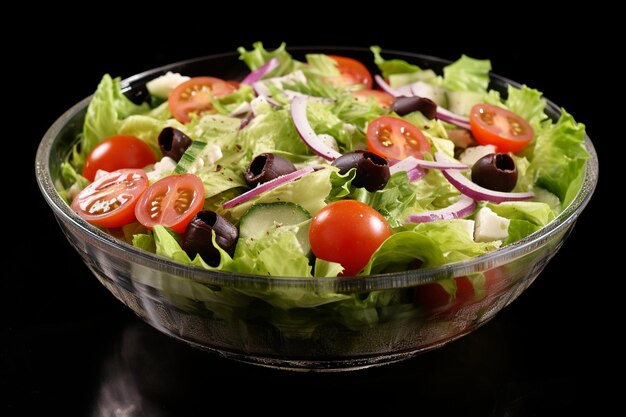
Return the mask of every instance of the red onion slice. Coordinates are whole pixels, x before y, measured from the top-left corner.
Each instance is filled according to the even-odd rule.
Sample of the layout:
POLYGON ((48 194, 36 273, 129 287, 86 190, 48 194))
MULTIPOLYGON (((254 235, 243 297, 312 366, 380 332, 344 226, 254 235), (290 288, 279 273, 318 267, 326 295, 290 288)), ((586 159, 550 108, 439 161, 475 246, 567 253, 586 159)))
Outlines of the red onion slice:
POLYGON ((317 155, 329 161, 332 161, 341 156, 341 154, 324 143, 314 131, 308 120, 306 111, 307 107, 307 97, 295 97, 291 103, 291 114, 296 130, 308 147, 317 155))
POLYGON ((406 222, 418 223, 429 222, 439 220, 448 220, 466 217, 473 212, 476 207, 476 204, 474 200, 464 195, 461 195, 460 199, 455 203, 445 208, 436 210, 431 210, 413 214, 407 217, 406 222))
MULTIPOLYGON (((456 170, 442 170, 443 174, 450 183, 462 193, 475 200, 488 201, 498 203, 508 201, 521 201, 530 199, 534 197, 534 193, 530 192, 520 193, 515 193, 494 191, 480 186, 474 183, 456 170)), ((440 152, 436 152, 435 157, 437 161, 446 162, 451 160, 449 158, 440 152)))
POLYGON ((243 85, 244 84, 252 85, 263 78, 266 74, 278 67, 281 64, 277 58, 272 58, 266 63, 249 74, 242 80, 243 85))
POLYGON ((426 173, 424 170, 416 167, 416 168, 411 169, 406 171, 409 182, 414 182, 423 177, 426 173))
POLYGON ((374 77, 376 82, 381 89, 391 95, 395 97, 396 97, 400 95, 397 90, 393 88, 387 83, 384 80, 380 75, 375 75, 374 77))
POLYGON ((414 157, 410 156, 389 167, 392 175, 397 172, 402 171, 409 171, 416 168, 435 169, 443 170, 446 169, 453 169, 462 170, 469 169, 469 167, 463 164, 457 163, 453 161, 439 162, 421 160, 414 157))
POLYGON ((273 189, 288 182, 293 181, 311 172, 315 171, 315 168, 311 167, 306 167, 282 176, 258 185, 258 186, 226 202, 222 204, 223 209, 227 209, 247 201, 256 196, 262 193, 273 189))
POLYGON ((239 130, 241 130, 245 128, 254 118, 255 117, 254 113, 250 112, 245 118, 243 118, 239 127, 239 130))
POLYGON ((437 110, 436 118, 457 126, 470 131, 470 119, 456 114, 439 106, 438 105, 437 110))

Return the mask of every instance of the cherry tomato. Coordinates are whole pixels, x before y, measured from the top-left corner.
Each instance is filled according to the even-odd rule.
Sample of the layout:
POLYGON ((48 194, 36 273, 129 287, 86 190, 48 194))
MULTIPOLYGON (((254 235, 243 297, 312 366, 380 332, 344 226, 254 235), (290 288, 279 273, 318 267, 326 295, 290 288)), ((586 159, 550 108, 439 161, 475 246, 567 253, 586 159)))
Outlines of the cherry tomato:
POLYGON ((147 228, 151 229, 156 225, 162 225, 182 234, 188 224, 203 207, 204 201, 204 187, 200 178, 192 174, 169 175, 156 182, 149 187, 140 198, 135 208, 135 214, 138 221, 147 228))
POLYGON ((373 152, 385 158, 401 160, 409 156, 412 156, 419 159, 423 159, 423 152, 430 152, 430 145, 428 140, 416 126, 404 120, 394 117, 384 116, 373 120, 369 124, 366 137, 368 149, 373 152))
POLYGON ((202 114, 215 112, 212 103, 212 97, 219 98, 230 94, 238 88, 233 83, 212 77, 195 77, 177 86, 170 94, 168 100, 170 109, 173 116, 181 123, 187 123, 192 120, 189 114, 193 113, 202 114))
POLYGON ((348 86, 362 84, 367 89, 371 89, 373 84, 373 79, 368 69, 360 62, 352 58, 344 57, 342 56, 330 55, 328 56, 337 62, 337 68, 341 74, 340 77, 329 78, 329 80, 337 84, 348 86))
POLYGON ((496 146, 498 152, 502 153, 511 152, 518 152, 530 143, 534 136, 534 130, 527 121, 518 115, 506 109, 500 107, 487 104, 477 104, 472 107, 470 114, 470 125, 472 134, 481 145, 486 145, 490 144, 496 146))
POLYGON ((139 198, 148 187, 148 179, 146 173, 139 169, 121 169, 105 175, 90 184, 75 197, 71 205, 72 209, 81 217, 90 223, 98 226, 111 228, 124 226, 135 220, 135 207, 139 198))
POLYGON ((156 162, 156 158, 153 152, 145 142, 135 136, 123 135, 115 135, 106 139, 95 146, 88 155, 83 170, 83 176, 90 181, 93 181, 98 170, 102 170, 110 172, 120 169, 124 169, 143 168, 148 165, 156 162))
POLYGON ((390 226, 382 215, 366 204, 353 200, 341 200, 328 205, 318 212, 311 221, 309 232, 309 238, 313 253, 320 259, 339 263, 344 267, 343 276, 352 276, 357 274, 368 262, 373 254, 379 247, 392 233, 390 226))
POLYGON ((393 103, 394 97, 387 93, 379 90, 363 89, 361 90, 353 91, 352 94, 357 100, 367 102, 371 96, 374 98, 379 106, 386 108, 390 108, 393 103))
POLYGON ((417 304, 426 312, 430 314, 453 313, 465 305, 474 301, 475 295, 475 291, 471 281, 465 276, 453 278, 456 285, 456 292, 454 296, 451 296, 440 283, 430 283, 417 286, 414 290, 414 298, 417 304))

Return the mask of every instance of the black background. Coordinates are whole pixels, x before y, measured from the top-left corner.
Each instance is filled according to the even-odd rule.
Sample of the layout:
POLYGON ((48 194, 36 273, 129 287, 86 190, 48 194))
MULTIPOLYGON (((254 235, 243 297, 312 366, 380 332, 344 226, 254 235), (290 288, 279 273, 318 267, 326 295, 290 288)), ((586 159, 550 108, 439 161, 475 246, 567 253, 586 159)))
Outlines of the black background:
POLYGON ((15 64, 4 78, 6 102, 15 107, 5 122, 4 149, 20 159, 5 177, 3 213, 9 252, 4 258, 2 284, 1 369, 0 377, 3 415, 31 415, 39 409, 83 416, 197 415, 246 411, 298 414, 306 411, 329 413, 345 409, 355 414, 380 409, 389 414, 404 409, 414 415, 536 416, 569 414, 582 408, 609 409, 618 403, 608 379, 622 376, 624 364, 614 333, 620 329, 615 311, 623 298, 608 242, 618 226, 607 210, 612 175, 608 152, 622 152, 615 144, 620 108, 611 108, 608 101, 615 77, 623 77, 600 47, 610 46, 613 25, 607 21, 591 30, 586 15, 573 13, 571 17, 499 13, 469 19, 462 10, 450 10, 440 19, 433 10, 364 10, 363 16, 342 17, 326 8, 324 18, 303 18, 304 12, 293 12, 290 17, 266 16, 248 8, 219 11, 214 8, 185 9, 180 15, 175 4, 155 17, 125 9, 107 10, 75 17, 57 9, 46 24, 33 24, 37 35, 24 38, 24 31, 6 33, 7 51, 15 64), (261 39, 269 48, 284 40, 290 45, 380 46, 454 59, 464 53, 477 58, 491 58, 494 72, 538 89, 585 124, 600 154, 602 179, 591 202, 568 241, 537 280, 524 294, 483 328, 443 348, 402 363, 364 371, 342 374, 293 374, 233 363, 177 343, 141 322, 95 280, 65 240, 35 183, 33 166, 36 147, 47 127, 67 108, 93 92, 103 73, 124 77, 174 61, 247 47, 261 39), (618 119, 609 124, 606 116, 614 111, 618 119))

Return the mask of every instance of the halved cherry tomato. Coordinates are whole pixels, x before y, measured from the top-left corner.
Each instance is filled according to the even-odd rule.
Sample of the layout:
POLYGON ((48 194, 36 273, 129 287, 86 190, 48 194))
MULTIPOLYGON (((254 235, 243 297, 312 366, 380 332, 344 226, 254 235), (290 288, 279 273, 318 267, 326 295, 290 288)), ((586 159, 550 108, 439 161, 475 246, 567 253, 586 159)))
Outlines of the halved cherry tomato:
POLYGON ((385 218, 368 205, 354 200, 341 200, 329 204, 319 211, 312 219, 309 230, 309 238, 313 253, 320 259, 339 263, 344 267, 343 276, 353 276, 360 272, 368 262, 372 255, 378 248, 392 233, 391 229, 385 218))
POLYGON ((379 90, 364 89, 360 90, 356 90, 351 93, 357 100, 367 102, 370 97, 374 98, 379 106, 386 108, 390 108, 393 103, 394 97, 387 93, 379 90))
POLYGON ((373 84, 373 79, 368 69, 360 62, 352 58, 334 55, 330 55, 328 56, 337 62, 337 68, 341 74, 340 77, 330 77, 329 81, 346 86, 361 84, 367 89, 371 89, 373 84))
POLYGON ((394 117, 384 116, 376 119, 369 123, 366 136, 368 149, 373 152, 383 157, 397 160, 401 160, 409 156, 412 156, 419 159, 423 159, 423 152, 430 152, 430 145, 428 140, 416 126, 404 120, 394 117))
POLYGON ((423 310, 429 314, 433 314, 452 313, 464 306, 474 301, 475 297, 475 290, 470 280, 465 276, 453 278, 456 286, 456 291, 453 297, 448 293, 440 283, 430 283, 417 286, 414 290, 414 298, 416 302, 423 310))
POLYGON ((135 218, 135 207, 139 198, 148 187, 148 179, 146 173, 139 169, 121 169, 107 174, 90 184, 75 197, 71 205, 72 209, 81 217, 90 223, 98 226, 111 228, 123 226, 132 222, 135 218))
POLYGON ((151 185, 140 198, 135 209, 137 220, 148 229, 152 229, 156 225, 162 225, 182 234, 188 224, 197 213, 203 208, 204 200, 204 187, 200 178, 192 174, 179 174, 165 177, 151 185))
POLYGON ((88 155, 83 170, 83 176, 92 182, 98 169, 110 172, 120 169, 124 169, 143 168, 148 165, 156 162, 156 158, 153 152, 145 142, 135 136, 123 135, 115 135, 106 139, 95 146, 88 155))
POLYGON ((184 123, 191 121, 190 113, 202 114, 215 112, 211 97, 215 97, 219 98, 228 95, 235 91, 237 87, 231 83, 214 77, 195 77, 177 86, 170 94, 168 100, 170 109, 173 115, 179 122, 184 123))
POLYGON ((502 153, 511 152, 518 152, 530 143, 534 136, 534 130, 527 121, 518 115, 506 109, 500 107, 487 104, 477 104, 472 107, 470 114, 470 123, 471 131, 476 140, 482 145, 486 145, 490 144, 496 146, 498 152, 502 153))

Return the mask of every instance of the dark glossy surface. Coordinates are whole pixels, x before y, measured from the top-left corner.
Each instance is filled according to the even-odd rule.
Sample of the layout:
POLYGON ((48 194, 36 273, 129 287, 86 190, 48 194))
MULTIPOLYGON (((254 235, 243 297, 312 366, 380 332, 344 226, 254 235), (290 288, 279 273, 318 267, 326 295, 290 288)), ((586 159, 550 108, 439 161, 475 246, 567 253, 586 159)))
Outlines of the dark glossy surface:
MULTIPOLYGON (((48 27, 48 34, 20 50, 20 58, 28 56, 25 79, 45 74, 54 82, 46 89, 45 104, 36 105, 38 118, 28 111, 15 112, 27 149, 17 171, 24 176, 28 206, 19 213, 25 221, 9 222, 10 240, 2 281, 2 323, 0 327, 0 349, 1 416, 30 415, 40 412, 82 416, 152 416, 216 414, 216 403, 233 412, 339 412, 346 409, 349 415, 382 409, 386 415, 408 414, 419 415, 538 416, 570 415, 576 411, 592 410, 586 415, 613 415, 623 409, 617 389, 624 370, 623 346, 614 336, 621 327, 620 311, 623 295, 613 250, 604 238, 610 239, 612 226, 598 221, 614 203, 614 186, 609 178, 619 172, 608 163, 615 148, 613 129, 594 105, 610 93, 591 88, 571 90, 583 80, 601 80, 595 43, 590 37, 603 35, 564 24, 558 41, 548 41, 544 32, 512 34, 511 46, 505 50, 472 38, 444 45, 429 42, 422 47, 381 34, 294 33, 290 35, 247 29, 220 43, 202 41, 204 31, 196 28, 187 45, 179 50, 180 38, 161 38, 130 51, 116 45, 132 40, 122 35, 88 35, 92 26, 86 22, 68 22, 48 27), (104 71, 124 76, 181 59, 234 49, 239 44, 247 45, 261 37, 273 42, 283 38, 292 44, 380 44, 390 49, 405 49, 453 59, 462 53, 491 58, 497 73, 540 89, 586 124, 599 153, 602 175, 596 193, 563 247, 532 286, 524 294, 481 329, 445 347, 406 362, 375 369, 345 374, 294 374, 241 365, 192 349, 150 328, 123 306, 94 278, 67 243, 35 184, 31 160, 43 132, 65 109, 92 92, 104 71), (90 48, 63 47, 63 43, 78 34, 91 40, 90 48), (598 272, 597 264, 606 264, 606 272, 598 272), (570 45, 560 46, 560 39, 569 40, 570 45), (31 250, 44 255, 31 256, 31 250)), ((22 91, 20 109, 33 109, 33 102, 22 91)), ((149 38, 156 29, 144 23, 141 33, 149 38)))

